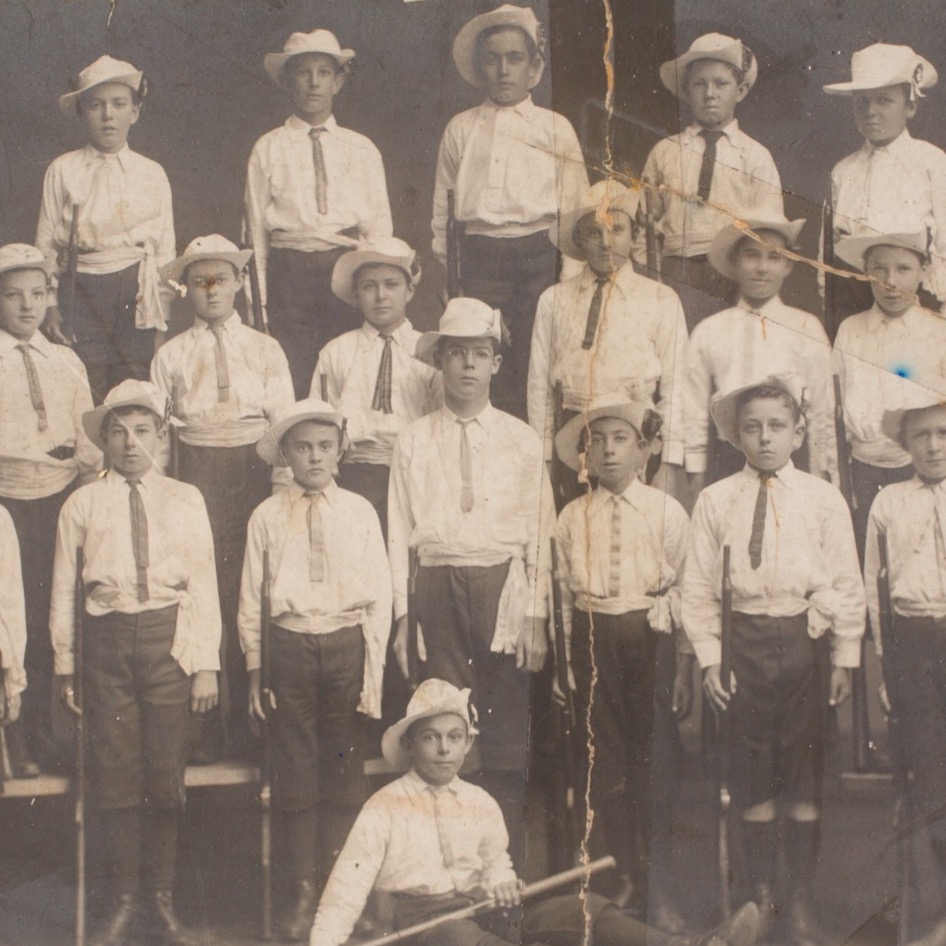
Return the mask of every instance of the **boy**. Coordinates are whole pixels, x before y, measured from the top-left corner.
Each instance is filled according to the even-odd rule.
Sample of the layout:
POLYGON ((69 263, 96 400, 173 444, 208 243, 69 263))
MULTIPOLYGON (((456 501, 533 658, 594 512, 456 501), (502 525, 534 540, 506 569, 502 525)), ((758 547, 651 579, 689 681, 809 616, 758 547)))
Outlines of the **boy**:
POLYGON ((457 777, 476 735, 477 710, 469 703, 470 692, 438 679, 427 679, 414 693, 404 718, 387 729, 382 740, 382 754, 396 769, 407 773, 375 794, 364 806, 338 860, 321 901, 309 941, 312 946, 343 946, 372 894, 389 905, 383 927, 398 930, 490 897, 496 899, 496 911, 473 919, 448 921, 411 941, 426 946, 495 946, 512 942, 588 943, 597 946, 698 946, 752 946, 758 919, 754 906, 745 907, 720 928, 702 937, 667 937, 638 923, 597 895, 558 896, 528 905, 520 912, 521 888, 507 851, 508 837, 498 805, 485 791, 457 777))
POLYGON ((330 287, 332 268, 344 251, 359 242, 392 235, 392 222, 381 155, 373 143, 364 136, 338 125, 333 115, 333 100, 346 82, 355 52, 341 48, 334 34, 320 28, 308 33, 292 33, 281 51, 264 57, 264 67, 271 80, 290 97, 293 113, 284 125, 264 135, 255 145, 249 159, 245 196, 245 225, 258 259, 260 294, 273 336, 280 342, 289 361, 296 397, 306 397, 319 348, 353 326, 353 313, 347 305, 333 299, 330 287))
MULTIPOLYGON (((834 165, 831 178, 835 246, 844 237, 891 233, 912 233, 927 229, 932 235, 937 256, 924 275, 924 304, 937 309, 946 297, 946 170, 946 153, 931 143, 912 138, 907 127, 916 114, 921 97, 938 82, 937 72, 930 62, 907 46, 876 43, 852 54, 851 81, 823 86, 827 94, 851 97, 856 127, 864 139, 863 147, 834 165)), ((836 280, 835 311, 826 313, 833 332, 845 316, 867 309, 871 302, 866 286, 854 279, 836 280)))
POLYGON ((417 344, 417 357, 443 372, 444 406, 407 427, 396 440, 391 468, 388 547, 394 586, 395 649, 403 674, 407 675, 407 600, 409 547, 420 553, 416 583, 417 613, 427 654, 422 673, 472 688, 483 715, 481 782, 498 801, 513 835, 513 857, 521 859, 525 772, 528 754, 530 673, 542 669, 547 651, 549 547, 554 510, 539 439, 526 424, 490 405, 490 385, 503 360, 498 351, 503 326, 500 313, 479 300, 465 297, 450 300, 441 318, 438 331, 425 333, 417 344))
POLYGON ((404 242, 390 236, 343 255, 334 266, 331 289, 336 296, 362 313, 364 320, 362 326, 330 342, 322 350, 311 382, 310 397, 321 397, 323 384, 329 402, 337 406, 346 418, 351 447, 339 469, 339 485, 366 497, 375 507, 386 539, 388 484, 392 452, 397 434, 413 421, 439 407, 443 403, 439 372, 413 357, 420 335, 407 318, 406 310, 421 276, 415 252, 404 242))
POLYGON ((761 215, 783 215, 782 189, 778 172, 769 151, 740 129, 734 114, 757 80, 758 66, 755 56, 740 40, 713 32, 695 39, 686 53, 660 66, 661 83, 673 94, 687 103, 693 122, 681 133, 656 143, 646 162, 642 178, 652 190, 655 223, 663 240, 663 273, 682 298, 689 331, 703 318, 732 301, 733 283, 716 273, 706 258, 714 236, 736 216, 755 218, 761 215))
MULTIPOLYGON (((681 305, 675 291, 636 273, 630 257, 640 192, 623 187, 613 179, 597 183, 585 194, 578 209, 563 214, 549 235, 566 257, 586 263, 579 275, 548 288, 541 296, 536 313, 528 378, 529 423, 543 440, 547 463, 553 458, 556 385, 561 382, 566 420, 585 409, 592 398, 612 393, 658 398, 668 413, 668 428, 661 453, 665 468, 658 481, 674 490, 684 485, 669 474, 681 471, 683 459, 682 432, 683 428, 682 393, 687 333, 681 305)), ((566 502, 578 496, 577 481, 562 476, 566 502)))
POLYGON ((46 173, 35 244, 46 256, 58 256, 60 283, 59 306, 50 306, 49 327, 54 340, 72 345, 86 367, 95 402, 100 404, 105 393, 126 378, 147 379, 150 362, 167 329, 171 294, 162 289, 157 268, 174 256, 175 242, 170 185, 160 165, 128 149, 128 132, 137 121, 148 88, 142 73, 129 63, 104 55, 80 73, 77 89, 59 97, 60 110, 67 116, 79 116, 89 143, 54 160, 46 173), (78 205, 75 292, 66 278, 74 206, 78 205), (66 319, 71 319, 71 337, 65 337, 66 319))
POLYGON ((507 4, 471 19, 457 34, 452 49, 453 61, 464 80, 487 94, 483 104, 452 117, 443 134, 438 155, 432 222, 434 254, 443 264, 446 260, 447 191, 454 190, 457 220, 465 226, 460 258, 463 293, 502 311, 511 331, 511 349, 503 351, 508 365, 498 377, 493 399, 499 408, 526 419, 526 379, 533 321, 539 295, 556 280, 556 252, 545 236, 559 213, 570 209, 589 188, 580 145, 571 124, 562 116, 533 103, 530 92, 539 82, 544 68, 545 35, 532 9, 507 4))
POLYGON ((160 274, 168 285, 186 289, 185 303, 193 318, 193 326, 160 348, 151 365, 151 381, 170 399, 175 416, 182 424, 178 447, 178 478, 197 487, 204 498, 212 528, 223 625, 221 699, 222 732, 208 733, 192 761, 212 761, 225 741, 227 749, 239 753, 247 748, 246 717, 246 678, 239 646, 236 615, 247 523, 252 512, 270 493, 270 468, 258 456, 254 447, 275 420, 295 404, 287 360, 277 341, 243 324, 234 308, 234 298, 243 285, 243 272, 252 253, 215 234, 194 239, 181 256, 163 266, 160 274))
POLYGON ((297 402, 256 445, 259 456, 270 465, 291 468, 294 482, 262 503, 250 517, 240 596, 239 629, 249 677, 249 713, 257 720, 270 720, 273 751, 274 802, 287 821, 289 871, 296 899, 281 928, 285 940, 304 940, 318 903, 317 865, 323 882, 364 798, 364 747, 359 715, 380 718, 382 676, 391 619, 391 577, 377 516, 368 501, 335 485, 338 464, 348 444, 342 415, 324 401, 310 399, 297 402), (268 550, 271 564, 271 703, 264 705, 260 675, 260 596, 263 555, 268 550))
POLYGON ((773 376, 714 397, 711 411, 720 436, 746 455, 745 469, 706 488, 696 501, 683 592, 683 623, 703 673, 703 689, 716 711, 730 714, 729 783, 734 811, 739 813, 747 876, 762 916, 761 939, 766 939, 777 911, 774 889, 781 837, 787 866, 789 933, 798 946, 819 942, 810 912, 809 887, 817 867, 826 707, 840 705, 850 692, 850 668, 858 665, 864 624, 864 595, 848 508, 837 488, 792 466, 791 456, 804 439, 803 391, 796 376, 773 376), (720 677, 721 589, 723 549, 730 547, 732 591, 732 682, 726 690, 720 677), (784 826, 777 821, 777 801, 781 796, 788 810, 784 826))
POLYGON ((8 726, 16 722, 19 716, 21 705, 21 695, 26 687, 27 679, 24 663, 27 638, 24 596, 19 547, 13 522, 6 510, 0 505, 0 724, 8 726))
POLYGON ((146 885, 150 931, 168 944, 192 945, 196 937, 181 926, 173 907, 177 842, 185 795, 184 778, 189 714, 208 712, 216 703, 221 628, 211 532, 204 503, 197 488, 159 475, 152 460, 165 434, 169 407, 164 394, 148 382, 127 380, 108 393, 102 405, 82 415, 86 434, 107 455, 108 473, 70 495, 60 514, 52 583, 50 626, 60 698, 71 712, 86 714, 92 777, 91 792, 101 812, 105 860, 111 879, 114 905, 92 942, 97 946, 120 946, 135 936, 140 881, 146 885), (85 613, 75 614, 76 550, 82 548, 85 613), (74 666, 76 620, 83 621, 84 666, 74 666), (74 674, 83 674, 86 695, 81 707, 74 702, 74 674))
POLYGON ((679 602, 690 523, 680 503, 640 481, 649 457, 660 450, 662 418, 648 399, 629 400, 623 393, 594 399, 556 435, 556 452, 571 470, 585 470, 597 480, 597 488, 565 506, 556 526, 565 626, 571 648, 557 659, 565 660, 573 672, 586 735, 584 739, 593 758, 586 797, 610 852, 642 905, 648 905, 647 882, 650 873, 650 920, 656 927, 679 933, 683 922, 670 900, 668 883, 660 877, 670 867, 670 777, 673 715, 686 716, 692 696, 693 654, 679 625, 679 602), (680 657, 675 671, 672 613, 675 618, 680 657))
POLYGON ((0 249, 0 505, 5 506, 15 526, 22 555, 23 591, 26 603, 27 646, 25 667, 31 679, 20 722, 7 731, 13 773, 20 777, 38 775, 37 761, 46 769, 58 767, 62 760, 51 734, 51 691, 53 655, 49 640, 49 580, 52 570, 57 518, 61 507, 78 480, 89 481, 101 465, 101 455, 84 433, 81 420, 83 412, 92 408, 92 398, 82 361, 67 347, 50 343, 39 330, 48 304, 48 280, 56 265, 36 248, 24 244, 8 244, 0 249))
POLYGON ((808 472, 820 477, 837 476, 832 410, 831 373, 831 347, 819 318, 784 304, 780 296, 782 285, 794 266, 791 255, 805 221, 773 217, 743 221, 720 230, 709 249, 709 261, 715 270, 738 286, 737 306, 708 317, 694 329, 687 353, 683 412, 685 416, 686 465, 693 497, 701 492, 708 474, 711 482, 739 471, 746 461, 740 453, 711 435, 710 403, 715 392, 733 390, 750 380, 771 373, 796 373, 808 394, 808 472))

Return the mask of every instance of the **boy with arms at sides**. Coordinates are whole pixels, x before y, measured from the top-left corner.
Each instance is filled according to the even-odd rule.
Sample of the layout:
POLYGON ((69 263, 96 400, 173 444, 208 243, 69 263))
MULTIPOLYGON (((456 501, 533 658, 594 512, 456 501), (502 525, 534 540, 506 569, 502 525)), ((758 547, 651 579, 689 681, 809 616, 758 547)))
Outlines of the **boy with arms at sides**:
POLYGON ((45 770, 60 767, 65 753, 53 741, 50 714, 53 656, 49 638, 49 599, 57 520, 62 504, 78 483, 92 480, 103 459, 82 428, 82 414, 93 406, 84 367, 72 349, 49 342, 40 331, 49 300, 48 280, 57 267, 36 248, 23 244, 8 244, 0 249, 0 503, 11 516, 19 540, 26 607, 27 647, 24 665, 30 680, 20 721, 6 732, 13 775, 21 777, 38 775, 37 761, 45 770))
POLYGON ((289 874, 294 886, 294 902, 281 928, 284 940, 304 940, 313 920, 319 890, 365 797, 363 717, 380 719, 383 668, 391 621, 390 574, 377 515, 365 498, 339 488, 333 480, 347 445, 343 416, 323 400, 309 399, 296 403, 257 444, 258 455, 271 465, 291 468, 294 482, 262 503, 250 518, 240 595, 239 628, 249 676, 249 711, 254 718, 271 721, 274 803, 287 822, 289 874), (264 706, 260 677, 260 596, 264 553, 268 551, 271 565, 271 703, 264 706))
POLYGON ((818 865, 824 745, 827 709, 844 701, 850 693, 850 668, 858 665, 866 606, 849 512, 840 492, 826 481, 795 469, 790 457, 804 439, 803 390, 796 375, 770 377, 714 397, 712 411, 719 435, 746 455, 745 469, 705 488, 695 503, 683 590, 683 623, 703 672, 703 689, 717 712, 729 714, 729 784, 734 812, 739 814, 747 876, 762 917, 761 939, 767 939, 776 914, 783 911, 796 946, 819 943, 820 937, 810 911, 810 886, 818 865), (720 677, 721 593, 723 547, 730 547, 732 594, 732 679, 727 691, 720 677), (786 858, 788 907, 784 912, 774 890, 780 847, 786 858), (785 805, 785 823, 779 824, 779 800, 785 805))
POLYGON ((205 729, 203 742, 192 755, 192 761, 212 761, 223 747, 239 754, 249 748, 246 721, 247 686, 236 622, 247 523, 253 510, 270 494, 271 469, 256 453, 255 445, 275 421, 295 403, 287 360, 277 341, 243 324, 234 308, 234 298, 243 284, 243 272, 252 253, 215 234, 193 240, 182 256, 163 266, 160 274, 168 285, 184 289, 186 305, 194 319, 191 327, 171 340, 156 353, 151 368, 151 380, 171 401, 174 417, 181 422, 177 476, 199 488, 207 506, 214 538, 217 580, 224 631, 222 638, 220 720, 205 729))
POLYGON ((203 499, 195 487, 163 476, 153 469, 153 458, 165 433, 169 407, 165 395, 149 383, 129 379, 108 393, 102 406, 82 415, 86 434, 105 452, 109 472, 69 496, 60 515, 53 575, 50 626, 61 699, 71 712, 86 714, 92 770, 91 794, 101 811, 105 858, 112 885, 113 907, 92 940, 95 946, 118 946, 149 931, 167 944, 190 945, 200 940, 180 925, 172 904, 178 839, 185 795, 184 778, 189 714, 209 711, 216 703, 221 627, 211 531, 203 499), (83 550, 82 582, 85 588, 84 667, 74 666, 76 549, 83 550), (80 708, 74 701, 74 673, 84 674, 85 698, 80 708), (143 880, 147 895, 147 916, 138 917, 139 886, 143 880))
POLYGON ((511 348, 503 346, 506 369, 497 379, 494 395, 496 406, 521 418, 526 418, 526 381, 532 329, 538 297, 556 279, 556 251, 545 237, 559 213, 570 210, 589 187, 580 145, 572 126, 563 116, 534 104, 530 92, 540 81, 544 67, 545 31, 531 9, 507 4, 471 19, 456 36, 451 54, 463 80, 487 94, 483 104, 455 116, 447 125, 439 148, 432 223, 434 256, 446 262, 447 191, 454 190, 457 219, 466 227, 459 258, 463 293, 502 311, 511 333, 511 348))
POLYGON ((167 331, 171 295, 161 285, 157 269, 175 255, 175 240, 170 186, 164 171, 157 163, 130 150, 126 141, 131 128, 138 120, 147 86, 142 73, 129 63, 103 56, 80 73, 77 90, 59 97, 60 111, 81 121, 89 144, 53 160, 46 173, 35 243, 44 255, 57 257, 60 280, 59 306, 50 306, 49 326, 52 339, 73 345, 87 370, 95 402, 100 404, 105 393, 126 378, 147 379, 151 360, 167 331), (79 205, 76 231, 78 256, 74 294, 65 278, 75 205, 79 205), (71 318, 73 337, 65 338, 63 318, 71 318))
POLYGON ((711 267, 707 255, 714 236, 734 218, 784 214, 780 177, 769 151, 740 129, 736 116, 737 106, 745 99, 758 77, 758 63, 752 52, 738 39, 713 32, 695 39, 686 53, 661 65, 660 80, 670 92, 687 103, 693 121, 679 134, 658 142, 648 155, 643 174, 645 185, 653 188, 654 221, 663 239, 663 272, 670 285, 681 294, 689 331, 704 317, 732 302, 733 284, 711 267))
POLYGON ((500 809, 488 793, 457 776, 477 734, 477 713, 470 701, 470 691, 431 677, 418 687, 403 718, 386 730, 381 743, 384 757, 404 775, 377 792, 363 807, 328 882, 309 938, 310 946, 343 946, 372 894, 391 905, 382 921, 386 928, 401 929, 493 896, 497 910, 474 919, 448 921, 411 940, 421 946, 500 946, 511 942, 520 943, 603 946, 752 946, 759 920, 754 906, 745 907, 719 928, 701 937, 669 937, 642 925, 596 894, 552 897, 521 908, 521 886, 507 851, 508 838, 500 809))
POLYGON ((261 301, 266 310, 272 335, 281 343, 288 359, 297 398, 306 396, 320 347, 355 325, 353 310, 332 295, 330 285, 334 264, 344 251, 362 241, 391 236, 392 222, 381 155, 373 143, 363 135, 338 125, 332 112, 334 100, 350 73, 354 50, 342 49, 333 33, 319 28, 309 33, 292 33, 280 53, 266 54, 263 65, 273 82, 288 94, 294 112, 285 123, 257 140, 249 159, 245 195, 245 227, 252 240, 258 262, 261 301))
POLYGON ((16 722, 20 713, 22 699, 21 695, 26 687, 27 677, 24 664, 27 641, 27 632, 24 595, 19 548, 14 523, 4 508, 0 505, 0 724, 8 726, 16 722))

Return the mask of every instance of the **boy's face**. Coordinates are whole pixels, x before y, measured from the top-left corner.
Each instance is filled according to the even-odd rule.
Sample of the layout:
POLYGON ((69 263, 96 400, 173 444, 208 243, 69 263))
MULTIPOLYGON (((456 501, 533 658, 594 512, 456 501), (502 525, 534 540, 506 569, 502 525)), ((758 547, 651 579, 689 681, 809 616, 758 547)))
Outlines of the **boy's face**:
POLYGON ((457 338, 447 337, 441 342, 439 359, 442 372, 445 395, 456 403, 472 403, 488 400, 491 379, 498 371, 503 358, 494 352, 491 338, 457 338))
POLYGON ((185 281, 187 288, 187 299, 195 316, 207 322, 215 322, 230 315, 233 310, 235 295, 242 285, 242 279, 231 264, 224 260, 200 260, 190 264, 187 268, 185 281))
POLYGON ((883 245, 870 248, 865 259, 865 272, 871 279, 871 289, 876 303, 888 317, 900 317, 917 302, 917 292, 925 274, 926 267, 917 254, 905 248, 883 245))
POLYGON ((738 434, 739 444, 750 465, 761 472, 774 472, 782 468, 789 460, 793 452, 800 447, 804 437, 804 426, 801 422, 795 423, 792 409, 781 398, 753 398, 740 409, 738 419, 738 434))
POLYGON ((853 104, 855 123, 860 134, 875 146, 883 146, 895 140, 905 129, 909 120, 913 118, 917 110, 917 103, 910 100, 906 88, 900 84, 856 93, 853 97, 853 104))
POLYGON ((513 106, 526 99, 541 61, 531 59, 525 35, 519 28, 509 28, 492 33, 478 46, 477 69, 484 90, 491 101, 499 107, 513 106))
POLYGON ((785 238, 780 234, 773 231, 759 231, 759 235, 766 242, 760 243, 750 237, 742 237, 733 254, 734 277, 743 298, 753 307, 757 307, 779 294, 785 279, 792 270, 793 262, 780 251, 787 246, 785 238))
POLYGON ((926 479, 939 481, 946 478, 946 406, 936 406, 920 411, 915 411, 908 414, 904 422, 903 439, 917 473, 926 479))
POLYGON ((130 128, 137 122, 140 112, 140 106, 135 103, 133 91, 126 84, 110 82, 95 86, 80 97, 80 114, 91 144, 99 151, 105 153, 117 153, 125 146, 130 128))
POLYGON ((629 260, 633 241, 633 230, 631 218, 621 210, 609 211, 610 225, 604 221, 599 222, 594 213, 588 213, 576 223, 577 241, 584 253, 586 261, 597 276, 606 277, 624 265, 629 260))
POLYGON ((474 739, 469 733, 466 721, 459 715, 452 713, 444 713, 414 722, 405 735, 403 745, 412 759, 415 770, 429 785, 448 785, 458 773, 474 739))
POLYGON ((104 433, 106 452, 110 467, 123 476, 130 478, 139 478, 151 469, 159 440, 164 436, 164 427, 159 428, 157 416, 148 409, 136 409, 126 414, 110 413, 105 420, 104 433))
POLYGON ((620 418, 604 417, 591 421, 588 449, 588 465, 590 473, 598 477, 600 485, 614 493, 622 493, 638 474, 652 453, 651 444, 642 438, 637 430, 628 422, 620 418))
POLYGON ((368 264, 359 268, 355 276, 354 288, 359 308, 367 322, 380 332, 387 333, 394 330, 405 321, 407 304, 414 294, 405 272, 397 266, 385 264, 368 264))
POLYGON ((333 476, 337 471, 340 457, 340 437, 338 428, 333 425, 314 421, 303 421, 290 428, 282 439, 282 450, 289 462, 295 481, 307 491, 321 492, 331 483, 333 476))
POLYGON ((331 115, 334 96, 339 92, 345 81, 344 73, 339 69, 337 62, 331 57, 320 53, 307 53, 291 57, 285 68, 285 84, 288 89, 295 113, 300 119, 314 126, 324 123, 331 115))
POLYGON ((685 84, 686 99, 697 123, 708 129, 721 129, 730 123, 734 117, 737 104, 744 99, 749 89, 747 82, 739 83, 732 69, 727 63, 710 59, 693 61, 687 68, 685 84))
POLYGON ((8 271, 0 276, 0 327, 20 342, 28 342, 39 327, 45 316, 48 298, 47 279, 46 275, 42 270, 30 269, 8 271))

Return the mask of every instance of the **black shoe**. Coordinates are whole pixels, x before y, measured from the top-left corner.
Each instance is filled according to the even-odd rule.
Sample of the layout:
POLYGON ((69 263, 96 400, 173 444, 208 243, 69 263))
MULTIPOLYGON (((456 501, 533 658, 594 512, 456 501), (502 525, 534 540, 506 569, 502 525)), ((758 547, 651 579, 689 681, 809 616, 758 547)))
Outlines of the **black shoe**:
POLYGON ((752 899, 758 907, 759 921, 758 938, 760 942, 768 942, 771 936, 778 910, 775 903, 771 886, 765 882, 757 885, 752 899))
POLYGON ((760 923, 759 910, 755 903, 751 901, 745 904, 728 919, 714 929, 701 936, 691 940, 683 940, 688 946, 754 946, 759 935, 760 923))
POLYGON ((88 946, 132 946, 136 914, 136 899, 134 894, 124 894, 119 897, 113 912, 103 922, 100 928, 88 942, 88 946))
POLYGON ((296 888, 296 902, 281 926, 281 935, 283 940, 294 942, 308 940, 318 903, 318 893, 315 883, 309 880, 297 881, 296 888))
POLYGON ((807 896, 796 893, 790 900, 788 908, 788 915, 789 937, 794 946, 820 946, 824 941, 823 935, 812 917, 807 896))
POLYGON ((204 939, 198 934, 186 928, 177 916, 174 909, 172 892, 168 891, 159 891, 153 894, 149 903, 150 911, 150 926, 153 933, 166 946, 202 946, 204 939))

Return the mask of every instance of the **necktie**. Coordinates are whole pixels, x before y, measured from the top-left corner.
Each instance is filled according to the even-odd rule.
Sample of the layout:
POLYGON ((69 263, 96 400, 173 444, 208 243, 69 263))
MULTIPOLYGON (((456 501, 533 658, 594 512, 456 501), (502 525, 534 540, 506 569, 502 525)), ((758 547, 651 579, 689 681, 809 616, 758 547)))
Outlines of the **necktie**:
POLYGON ((47 415, 39 377, 36 367, 29 350, 29 344, 21 343, 16 346, 21 353, 25 364, 31 400, 38 417, 38 430, 43 431, 48 429, 47 415))
POLYGON ((621 544, 621 507, 622 497, 615 495, 612 499, 612 511, 609 568, 608 597, 618 597, 620 593, 620 578, 622 551, 621 544))
POLYGON ((716 159, 717 143, 723 135, 721 131, 704 129, 699 133, 705 140, 705 147, 700 168, 697 195, 702 200, 708 200, 710 193, 716 159))
POLYGON ((138 602, 143 603, 149 600, 149 594, 147 570, 149 566, 149 536, 148 523, 142 499, 140 494, 138 480, 126 480, 130 489, 129 500, 133 551, 136 565, 138 602))
POLYGON ((215 360, 217 379, 217 402, 228 401, 230 394, 230 382, 227 358, 223 343, 224 326, 220 321, 208 322, 209 327, 215 338, 215 360))
POLYGON ((393 413, 392 402, 392 337, 388 335, 381 335, 384 345, 375 387, 372 403, 372 410, 378 411, 388 414, 393 413))
POLYGON ((324 581, 325 565, 325 545, 323 525, 318 506, 322 493, 306 493, 309 501, 309 507, 307 511, 307 521, 309 533, 310 559, 309 576, 311 582, 320 582, 324 581))
POLYGON ((446 809, 449 797, 449 789, 432 785, 427 787, 433 796, 435 818, 444 865, 448 870, 454 866, 456 860, 449 834, 449 817, 446 809))
POLYGON ((318 214, 327 214, 327 176, 323 151, 319 137, 325 132, 324 126, 310 129, 309 135, 312 145, 313 161, 315 172, 315 188, 318 214))
POLYGON ((757 570, 761 565, 764 531, 768 498, 768 485, 770 480, 774 478, 774 473, 759 472, 759 487, 757 495, 748 550, 752 569, 757 570))
POLYGON ((592 347, 599 323, 605 286, 610 282, 610 278, 599 278, 589 307, 584 338, 582 342, 582 348, 588 351, 592 347))
POLYGON ((472 463, 471 449, 467 429, 473 418, 465 420, 458 418, 457 423, 461 426, 460 449, 461 489, 461 510, 465 513, 470 512, 474 506, 472 463))

